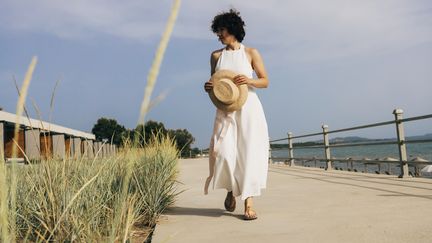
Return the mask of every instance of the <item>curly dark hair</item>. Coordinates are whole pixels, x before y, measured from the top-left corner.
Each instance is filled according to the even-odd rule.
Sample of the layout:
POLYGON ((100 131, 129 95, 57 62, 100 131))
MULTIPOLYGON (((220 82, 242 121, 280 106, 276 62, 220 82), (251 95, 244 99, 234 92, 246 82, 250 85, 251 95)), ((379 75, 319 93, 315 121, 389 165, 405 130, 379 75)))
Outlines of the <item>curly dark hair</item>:
POLYGON ((215 16, 212 22, 211 28, 213 32, 213 33, 217 33, 221 28, 226 28, 228 33, 232 35, 234 35, 237 40, 237 41, 242 42, 244 38, 245 34, 245 32, 244 28, 245 24, 241 17, 240 16, 240 12, 239 12, 234 9, 231 9, 227 12, 223 12, 215 16))

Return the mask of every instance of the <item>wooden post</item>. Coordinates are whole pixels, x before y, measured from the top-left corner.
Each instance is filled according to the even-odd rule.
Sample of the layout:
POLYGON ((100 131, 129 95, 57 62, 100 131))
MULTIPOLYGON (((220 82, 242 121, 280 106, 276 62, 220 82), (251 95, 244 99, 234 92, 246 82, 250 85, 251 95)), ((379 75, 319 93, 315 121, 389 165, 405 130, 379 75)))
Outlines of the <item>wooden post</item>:
POLYGON ((82 154, 84 157, 89 158, 89 148, 87 139, 83 139, 81 142, 81 146, 82 154))
POLYGON ((40 133, 40 154, 41 158, 46 160, 52 158, 53 151, 52 134, 51 136, 50 132, 44 131, 40 133))
POLYGON ((42 147, 40 141, 41 143, 41 133, 39 129, 27 128, 25 131, 25 153, 27 157, 30 161, 39 160, 43 157, 42 152, 42 150, 45 151, 45 147, 42 147))
POLYGON ((52 134, 53 148, 53 157, 59 159, 63 160, 64 159, 67 157, 66 154, 65 135, 63 134, 54 134, 53 136, 52 134))
POLYGON ((332 163, 331 159, 329 143, 328 132, 328 126, 326 125, 322 125, 324 140, 326 163, 326 170, 331 170, 332 168, 332 163))
POLYGON ((87 155, 87 150, 86 145, 85 138, 80 138, 80 147, 81 155, 82 157, 86 157, 87 155))
POLYGON ((407 155, 405 143, 405 138, 403 125, 402 121, 400 121, 402 118, 403 110, 401 109, 395 109, 393 112, 394 116, 395 114, 396 127, 398 143, 399 155, 401 163, 401 165, 400 163, 401 169, 399 177, 400 178, 408 177, 409 175, 409 171, 407 161, 407 155))
POLYGON ((94 158, 94 147, 93 140, 86 140, 87 142, 86 147, 87 145, 87 154, 88 158, 92 158, 90 159, 94 158))
POLYGON ((71 145, 73 145, 71 141, 72 141, 72 138, 69 136, 65 136, 65 157, 67 158, 71 158, 72 156, 72 150, 73 146, 71 145))
POLYGON ((99 151, 100 150, 100 142, 96 141, 95 140, 93 144, 94 148, 94 153, 95 157, 97 154, 98 158, 100 158, 101 155, 99 151), (98 153, 99 152, 99 155, 98 153))
POLYGON ((74 137, 72 141, 73 143, 73 157, 74 159, 78 159, 82 157, 81 146, 81 138, 79 137, 74 137))

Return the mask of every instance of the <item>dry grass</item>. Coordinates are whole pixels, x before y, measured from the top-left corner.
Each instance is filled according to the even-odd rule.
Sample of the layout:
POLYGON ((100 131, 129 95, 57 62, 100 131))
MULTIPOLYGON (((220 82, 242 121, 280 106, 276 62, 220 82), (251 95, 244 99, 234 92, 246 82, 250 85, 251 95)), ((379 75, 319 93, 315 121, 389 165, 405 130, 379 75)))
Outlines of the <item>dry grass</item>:
MULTIPOLYGON (((172 204, 177 194, 176 187, 177 162, 178 152, 171 138, 158 136, 142 147, 130 142, 112 158, 103 158, 85 159, 43 160, 39 163, 18 167, 14 161, 9 165, 5 164, 2 148, 0 152, 0 242, 24 241, 41 242, 52 241, 65 242, 121 242, 126 242, 137 237, 143 240, 155 225, 158 218, 165 208, 172 204)), ((180 0, 174 0, 170 17, 156 53, 153 64, 148 76, 138 124, 142 124, 151 104, 150 99, 164 54, 180 7, 180 0)), ((36 64, 36 58, 33 58, 19 93, 19 99, 17 106, 17 120, 20 116, 24 110, 28 116, 24 106, 32 74, 36 64)), ((14 147, 13 155, 17 154, 18 147, 14 147)), ((15 142, 18 126, 19 120, 15 129, 15 142)))
POLYGON ((16 177, 18 182, 16 215, 17 219, 16 237, 25 241, 40 242, 51 240, 61 242, 67 241, 90 242, 108 241, 114 242, 130 240, 137 231, 147 227, 151 229, 156 223, 157 219, 164 209, 173 203, 176 194, 177 152, 172 140, 167 138, 153 140, 143 148, 128 146, 119 151, 117 155, 107 159, 91 159, 47 160, 37 164, 20 167, 16 177))

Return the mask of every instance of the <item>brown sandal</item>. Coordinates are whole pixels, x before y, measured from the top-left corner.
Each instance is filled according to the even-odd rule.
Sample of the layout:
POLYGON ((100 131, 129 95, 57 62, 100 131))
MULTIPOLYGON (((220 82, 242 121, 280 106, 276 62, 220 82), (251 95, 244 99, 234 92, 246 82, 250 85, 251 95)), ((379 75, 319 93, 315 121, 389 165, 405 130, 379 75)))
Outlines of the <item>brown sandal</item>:
POLYGON ((236 206, 236 202, 235 198, 232 194, 232 192, 228 192, 224 203, 225 209, 230 212, 233 212, 234 211, 236 206))
POLYGON ((245 215, 244 213, 243 218, 245 220, 254 220, 258 218, 256 214, 256 213, 255 211, 253 216, 252 217, 249 213, 248 215, 245 211, 245 215))

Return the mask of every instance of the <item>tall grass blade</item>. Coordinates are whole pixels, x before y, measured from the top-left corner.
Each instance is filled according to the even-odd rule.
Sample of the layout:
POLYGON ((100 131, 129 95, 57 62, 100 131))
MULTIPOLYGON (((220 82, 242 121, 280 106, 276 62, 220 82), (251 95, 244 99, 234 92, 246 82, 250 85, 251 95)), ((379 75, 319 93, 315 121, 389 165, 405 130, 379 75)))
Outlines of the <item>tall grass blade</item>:
POLYGON ((174 0, 174 4, 173 4, 169 18, 164 32, 161 39, 152 64, 151 68, 147 77, 147 82, 144 93, 144 97, 141 105, 140 116, 137 124, 144 124, 145 116, 148 110, 152 93, 156 82, 162 60, 167 46, 179 12, 181 0, 174 0))
MULTIPOLYGON (((12 148, 12 161, 11 172, 10 181, 11 179, 10 186, 10 201, 11 203, 10 208, 10 212, 9 216, 10 220, 9 224, 11 233, 10 234, 11 239, 9 240, 15 241, 16 221, 16 189, 17 185, 16 170, 16 159, 18 150, 17 146, 13 145, 12 148)), ((33 73, 37 63, 37 58, 35 55, 32 59, 28 69, 25 75, 24 80, 22 86, 20 90, 20 95, 17 103, 16 112, 16 118, 14 132, 14 140, 18 141, 19 130, 20 126, 20 121, 24 108, 25 101, 27 96, 28 90, 33 73)))

